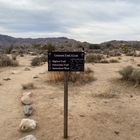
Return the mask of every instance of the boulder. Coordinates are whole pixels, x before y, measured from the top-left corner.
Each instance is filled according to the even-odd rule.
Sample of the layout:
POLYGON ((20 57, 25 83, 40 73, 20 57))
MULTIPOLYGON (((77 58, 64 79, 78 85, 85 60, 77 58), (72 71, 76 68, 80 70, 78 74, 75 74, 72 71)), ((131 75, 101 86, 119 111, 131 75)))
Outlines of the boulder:
POLYGON ((26 95, 24 96, 22 96, 21 99, 22 104, 26 105, 30 105, 32 103, 31 100, 30 96, 26 95))
POLYGON ((37 122, 31 119, 22 119, 19 127, 20 129, 20 131, 24 132, 28 132, 33 130, 36 129, 37 124, 35 123, 37 122))
POLYGON ((18 140, 37 140, 35 136, 33 135, 29 135, 27 136, 26 136, 18 140))
POLYGON ((33 111, 33 109, 31 105, 25 105, 23 108, 23 109, 25 116, 31 116, 33 111))

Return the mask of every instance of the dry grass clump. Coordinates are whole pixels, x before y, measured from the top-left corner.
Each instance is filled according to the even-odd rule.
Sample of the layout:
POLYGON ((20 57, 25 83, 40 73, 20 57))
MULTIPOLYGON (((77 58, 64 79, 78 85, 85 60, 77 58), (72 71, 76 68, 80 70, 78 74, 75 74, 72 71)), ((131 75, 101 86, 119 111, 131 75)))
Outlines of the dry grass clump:
POLYGON ((30 89, 34 89, 35 88, 33 83, 25 83, 27 84, 22 84, 22 89, 25 90, 30 89))
MULTIPOLYGON (((86 72, 68 72, 68 77, 70 82, 75 83, 85 83, 90 82, 94 80, 94 74, 93 70, 92 70, 89 68, 88 68, 84 71, 86 72)), ((54 83, 59 82, 63 82, 64 80, 64 72, 48 72, 48 81, 51 82, 56 82, 54 83)))
POLYGON ((118 96, 120 92, 118 90, 112 88, 105 90, 105 91, 94 95, 94 97, 105 98, 114 98, 118 97, 118 96))
POLYGON ((1 55, 0 58, 0 67, 13 66, 14 66, 14 67, 19 65, 18 61, 16 60, 11 59, 9 56, 5 55, 1 55))

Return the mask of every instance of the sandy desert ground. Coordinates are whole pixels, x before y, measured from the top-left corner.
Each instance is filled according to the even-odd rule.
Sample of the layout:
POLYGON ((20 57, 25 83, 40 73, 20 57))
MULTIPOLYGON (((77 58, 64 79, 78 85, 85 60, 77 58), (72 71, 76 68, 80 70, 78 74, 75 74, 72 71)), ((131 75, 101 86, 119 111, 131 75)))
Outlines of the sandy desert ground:
MULTIPOLYGON (((133 62, 131 57, 122 57, 121 63, 103 64, 88 64, 92 70, 94 70, 96 80, 90 83, 83 85, 78 86, 73 84, 69 84, 69 136, 68 140, 140 140, 140 87, 135 88, 133 84, 131 83, 119 80, 120 76, 117 72, 121 68, 127 65, 131 65, 136 66, 140 62, 140 58, 133 58, 136 60, 133 62), (104 94, 108 94, 105 97, 99 96, 104 94)), ((23 57, 18 57, 18 60, 21 66, 15 67, 0 68, 0 82, 1 84, 0 89, 0 140, 17 140, 20 138, 29 134, 34 134, 38 140, 63 140, 63 84, 51 84, 45 81, 47 78, 47 64, 41 66, 35 67, 31 67, 30 62, 33 56, 27 56, 23 57), (38 122, 38 126, 36 130, 28 133, 22 133, 18 130, 21 119, 25 117, 23 113, 23 109, 20 100, 21 95, 24 91, 21 85, 29 82, 33 82, 36 88, 28 91, 33 91, 33 107, 35 110, 31 118, 35 119, 38 122), (24 71, 25 67, 29 67, 32 71, 24 71), (3 78, 12 78, 8 81, 4 81, 3 78), (35 79, 32 77, 36 76, 40 77, 35 79), (11 73, 14 71, 14 74, 11 73)))

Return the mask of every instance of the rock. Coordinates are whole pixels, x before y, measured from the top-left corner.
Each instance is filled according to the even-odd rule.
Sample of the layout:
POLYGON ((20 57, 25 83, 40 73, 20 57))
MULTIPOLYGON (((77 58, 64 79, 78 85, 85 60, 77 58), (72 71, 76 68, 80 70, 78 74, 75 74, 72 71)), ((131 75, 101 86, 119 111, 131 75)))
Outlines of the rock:
POLYGON ((31 105, 25 105, 23 108, 23 109, 25 116, 31 116, 33 111, 33 109, 31 105))
POLYGON ((20 131, 24 132, 28 132, 34 130, 36 127, 37 126, 36 121, 35 121, 31 119, 22 119, 19 127, 20 129, 20 131))
POLYGON ((25 105, 30 105, 32 103, 30 97, 31 96, 26 95, 21 98, 21 102, 25 105))
POLYGON ((20 139, 18 140, 37 140, 35 136, 33 135, 29 135, 20 139))
POLYGON ((30 92, 25 92, 24 91, 23 96, 28 96, 32 97, 32 94, 34 93, 30 92))
POLYGON ((12 79, 9 78, 3 78, 3 80, 8 81, 12 79))
POLYGON ((19 73, 19 71, 12 71, 11 74, 15 74, 19 73))
POLYGON ((40 78, 37 76, 32 77, 35 79, 40 78))
POLYGON ((130 95, 130 98, 133 98, 133 95, 130 95))
POLYGON ((27 67, 23 70, 26 71, 30 71, 31 69, 27 67))
POLYGON ((113 132, 117 135, 119 135, 120 132, 119 131, 115 131, 113 132))
POLYGON ((85 117, 86 116, 82 114, 78 115, 81 117, 85 117))

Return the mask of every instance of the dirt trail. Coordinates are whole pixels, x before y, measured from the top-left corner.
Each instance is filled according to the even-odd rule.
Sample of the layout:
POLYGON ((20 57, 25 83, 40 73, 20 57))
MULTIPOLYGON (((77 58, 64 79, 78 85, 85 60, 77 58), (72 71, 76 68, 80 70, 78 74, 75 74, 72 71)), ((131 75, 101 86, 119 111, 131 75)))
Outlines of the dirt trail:
MULTIPOLYGON (((140 140, 140 135, 139 131, 140 129, 140 111, 140 103, 139 88, 134 88, 132 84, 127 84, 123 82, 117 82, 113 79, 119 78, 117 71, 127 63, 122 61, 122 63, 114 64, 101 64, 89 65, 95 72, 95 77, 98 79, 91 83, 81 86, 77 86, 69 85, 69 140, 136 140, 140 140), (109 89, 113 90, 113 95, 116 91, 118 96, 113 98, 105 98, 95 97, 95 94, 99 94, 103 92, 109 92, 109 89), (129 96, 133 94, 133 97, 129 96)), ((0 71, 0 81, 3 85, 0 88, 0 131, 1 135, 0 140, 18 140, 19 138, 28 134, 34 134, 38 140, 63 140, 63 85, 49 84, 43 81, 48 74, 40 74, 47 70, 47 64, 34 68, 30 67, 31 71, 24 71, 25 67, 29 66, 31 57, 27 56, 23 58, 18 58, 22 66, 15 68, 2 68, 0 71), (29 82, 33 82, 37 88, 33 90, 33 108, 35 108, 32 118, 38 121, 38 129, 30 133, 23 134, 18 131, 18 127, 21 120, 24 116, 22 110, 22 106, 19 99, 23 91, 21 85, 29 82), (12 78, 8 81, 2 80, 6 77, 12 78), (37 80, 32 78, 37 75, 40 77, 37 80), (16 74, 10 74, 15 70, 16 74)), ((128 61, 127 64, 131 64, 128 61)))

